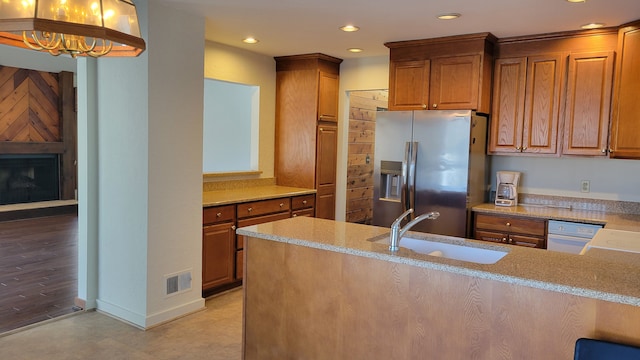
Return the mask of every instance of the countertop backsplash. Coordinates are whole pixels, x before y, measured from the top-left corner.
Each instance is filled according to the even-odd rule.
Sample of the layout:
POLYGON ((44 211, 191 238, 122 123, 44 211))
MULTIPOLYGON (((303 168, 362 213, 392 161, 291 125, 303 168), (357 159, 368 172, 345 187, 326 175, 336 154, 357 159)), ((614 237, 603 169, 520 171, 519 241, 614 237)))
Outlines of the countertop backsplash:
POLYGON ((563 208, 575 210, 582 210, 629 214, 640 214, 640 203, 634 202, 611 200, 605 200, 581 198, 556 196, 520 193, 518 195, 518 203, 523 206, 530 205, 563 208))

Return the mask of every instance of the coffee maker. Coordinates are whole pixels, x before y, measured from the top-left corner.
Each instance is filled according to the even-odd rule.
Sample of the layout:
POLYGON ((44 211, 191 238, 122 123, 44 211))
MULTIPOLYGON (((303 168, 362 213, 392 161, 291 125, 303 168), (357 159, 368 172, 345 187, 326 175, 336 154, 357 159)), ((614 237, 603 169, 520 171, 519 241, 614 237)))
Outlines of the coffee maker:
POLYGON ((519 181, 521 173, 520 172, 506 171, 498 171, 497 173, 496 192, 495 205, 500 206, 516 206, 518 202, 518 197, 517 188, 519 181))

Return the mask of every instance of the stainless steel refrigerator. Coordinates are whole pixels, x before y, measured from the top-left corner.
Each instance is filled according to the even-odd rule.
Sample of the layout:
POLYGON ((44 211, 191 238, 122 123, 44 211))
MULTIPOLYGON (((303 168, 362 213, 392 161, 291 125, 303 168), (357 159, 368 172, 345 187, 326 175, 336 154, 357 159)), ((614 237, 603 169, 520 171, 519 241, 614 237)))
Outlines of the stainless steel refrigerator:
POLYGON ((440 212, 440 217, 434 220, 424 220, 413 227, 411 231, 417 231, 461 237, 471 237, 470 210, 472 206, 486 201, 488 178, 486 155, 487 118, 470 111, 452 111, 427 110, 423 111, 377 111, 375 134, 373 225, 388 227, 405 209, 414 208, 413 217, 432 211, 440 212))

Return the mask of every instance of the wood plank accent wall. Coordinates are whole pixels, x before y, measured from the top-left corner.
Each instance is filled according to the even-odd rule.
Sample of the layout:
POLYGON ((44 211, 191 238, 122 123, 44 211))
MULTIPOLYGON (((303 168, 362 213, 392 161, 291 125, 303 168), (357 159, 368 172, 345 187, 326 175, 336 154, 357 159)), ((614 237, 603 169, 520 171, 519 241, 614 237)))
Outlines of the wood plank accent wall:
POLYGON ((59 91, 58 80, 58 74, 10 67, 0 65, 0 141, 27 142, 55 142, 61 140, 60 127, 60 114, 58 108, 59 91))
POLYGON ((346 222, 370 224, 372 219, 374 155, 375 129, 375 118, 377 108, 388 108, 388 90, 373 90, 369 91, 352 91, 349 97, 350 103, 347 184, 346 222))
POLYGON ((0 154, 60 154, 61 175, 60 180, 61 187, 60 200, 74 199, 77 186, 77 120, 76 97, 73 81, 74 74, 70 72, 53 73, 5 66, 0 65, 0 154))

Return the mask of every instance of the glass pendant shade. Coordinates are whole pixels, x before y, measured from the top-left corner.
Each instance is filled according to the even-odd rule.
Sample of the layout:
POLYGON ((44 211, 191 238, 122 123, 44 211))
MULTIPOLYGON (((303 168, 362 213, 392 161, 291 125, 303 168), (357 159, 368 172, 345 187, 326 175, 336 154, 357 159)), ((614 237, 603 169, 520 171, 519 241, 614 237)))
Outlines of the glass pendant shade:
POLYGON ((137 56, 145 50, 146 46, 144 41, 141 37, 135 5, 129 0, 0 0, 0 44, 10 45, 42 51, 47 51, 53 55, 67 54, 73 57, 80 56, 137 56))

